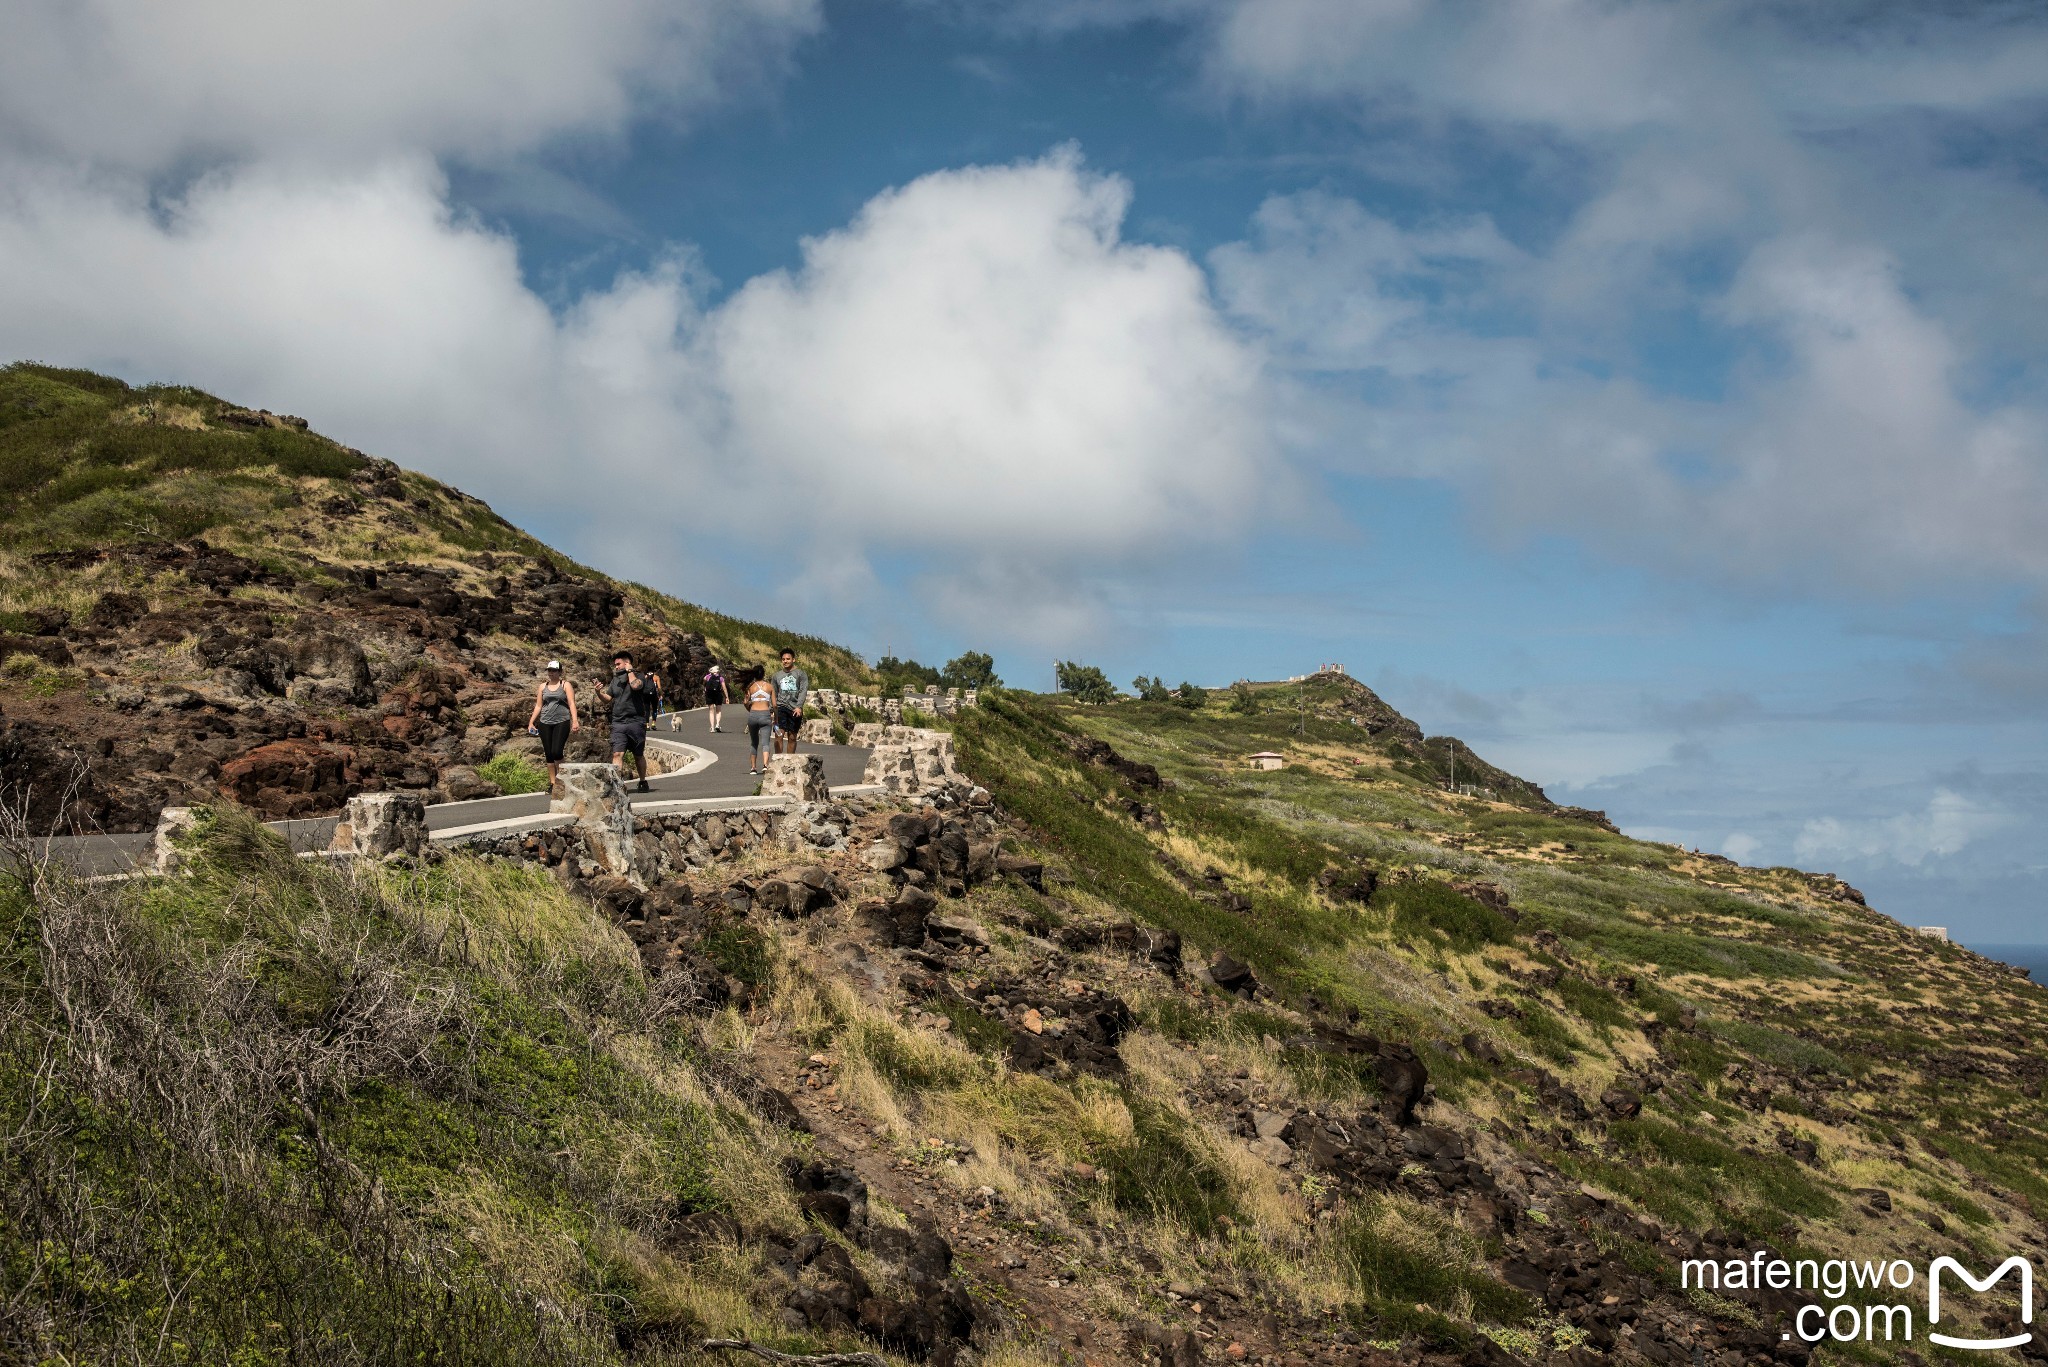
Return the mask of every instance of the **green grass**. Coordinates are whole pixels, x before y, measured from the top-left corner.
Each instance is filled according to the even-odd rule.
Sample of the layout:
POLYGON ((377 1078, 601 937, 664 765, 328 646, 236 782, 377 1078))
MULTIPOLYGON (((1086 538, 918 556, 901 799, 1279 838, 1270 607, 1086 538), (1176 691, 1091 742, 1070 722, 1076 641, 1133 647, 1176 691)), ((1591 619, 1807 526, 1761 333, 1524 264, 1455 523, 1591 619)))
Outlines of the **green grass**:
POLYGON ((1563 1018, 1535 1002, 1524 1002, 1522 1018, 1511 1021, 1511 1026, 1542 1056, 1561 1065, 1569 1065, 1585 1045, 1563 1018))
POLYGON ((477 770, 481 777, 497 785, 504 794, 518 794, 545 791, 549 786, 546 770, 515 752, 507 751, 494 756, 477 770))
POLYGON ((293 504, 298 496, 289 481, 307 478, 340 480, 361 467, 363 460, 324 438, 292 429, 189 428, 149 421, 149 404, 177 402, 211 419, 227 405, 196 391, 134 390, 116 380, 80 372, 17 364, 0 369, 0 523, 18 527, 17 538, 48 546, 189 537, 293 504), (143 416, 135 420, 115 418, 132 406, 143 416))
POLYGON ((1119 1209, 1156 1219, 1170 1220, 1200 1235, 1214 1234, 1219 1217, 1239 1214, 1230 1182, 1196 1141, 1185 1121, 1166 1104, 1127 1093, 1125 1100, 1134 1122, 1130 1139, 1101 1152, 1099 1165, 1107 1178, 1111 1198, 1119 1209))
POLYGON ((1716 1222, 1750 1237, 1773 1236, 1788 1218, 1828 1218, 1840 1208, 1838 1198, 1794 1162, 1779 1155, 1747 1153, 1708 1136, 1650 1116, 1609 1124, 1612 1158, 1560 1154, 1559 1161, 1567 1170, 1621 1192, 1664 1219, 1695 1228, 1716 1222))
POLYGON ((957 1037, 977 1053, 989 1057, 1001 1057, 1007 1050, 1009 1035, 1004 1026, 967 1002, 954 998, 945 998, 935 1003, 935 1009, 952 1023, 957 1037))
POLYGON ((1633 1023, 1620 998, 1608 987, 1568 973, 1558 983, 1555 989, 1560 999, 1571 1013, 1590 1026, 1605 1039, 1616 1029, 1629 1026, 1633 1023))
POLYGON ((1510 943, 1514 937, 1514 927, 1504 916, 1474 899, 1432 879, 1383 886, 1375 898, 1375 904, 1390 909, 1396 927, 1411 936, 1422 937, 1433 934, 1454 951, 1470 953, 1485 945, 1510 943))
POLYGON ((700 943, 699 949, 721 972, 751 986, 764 986, 771 980, 773 972, 771 952, 765 936, 756 928, 741 922, 729 922, 712 928, 700 943))
POLYGON ((1860 1059, 1853 1063, 1825 1046, 1761 1024, 1737 1020, 1714 1019, 1707 1024, 1713 1035, 1736 1045, 1751 1056, 1794 1070, 1817 1068, 1833 1074, 1844 1075, 1862 1072, 1865 1066, 1860 1059))
POLYGON ((1537 1308, 1527 1295, 1494 1279, 1485 1268, 1480 1244, 1440 1213, 1383 1197, 1365 1201, 1350 1212, 1336 1238, 1337 1261, 1369 1316, 1397 1332, 1430 1332, 1439 1328, 1456 1309, 1467 1319, 1512 1326, 1529 1318, 1537 1308))

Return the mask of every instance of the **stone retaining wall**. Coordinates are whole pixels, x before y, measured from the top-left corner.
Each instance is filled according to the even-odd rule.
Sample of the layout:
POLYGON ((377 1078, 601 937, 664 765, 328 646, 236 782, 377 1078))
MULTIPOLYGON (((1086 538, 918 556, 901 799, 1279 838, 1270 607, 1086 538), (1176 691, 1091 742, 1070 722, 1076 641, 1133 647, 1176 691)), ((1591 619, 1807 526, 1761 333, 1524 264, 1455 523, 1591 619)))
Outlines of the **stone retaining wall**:
POLYGON ((634 817, 628 841, 630 868, 616 870, 608 859, 609 830, 581 825, 499 836, 481 835, 465 842, 465 850, 478 854, 525 860, 549 867, 568 864, 568 872, 586 880, 613 871, 648 886, 698 870, 735 862, 754 851, 775 850, 797 855, 846 850, 847 833, 856 817, 870 810, 871 800, 857 797, 833 802, 800 803, 788 808, 690 812, 634 817))
POLYGON ((849 709, 858 708, 882 717, 888 723, 901 724, 907 716, 915 717, 919 715, 951 717, 963 709, 978 706, 978 690, 953 688, 942 690, 936 685, 928 685, 922 689, 906 684, 900 698, 853 694, 825 688, 813 689, 810 697, 829 715, 843 719, 849 709))
POLYGON ((864 723, 853 726, 850 744, 871 749, 863 782, 879 785, 894 796, 915 796, 947 788, 972 786, 956 766, 952 734, 939 730, 881 723, 864 723))

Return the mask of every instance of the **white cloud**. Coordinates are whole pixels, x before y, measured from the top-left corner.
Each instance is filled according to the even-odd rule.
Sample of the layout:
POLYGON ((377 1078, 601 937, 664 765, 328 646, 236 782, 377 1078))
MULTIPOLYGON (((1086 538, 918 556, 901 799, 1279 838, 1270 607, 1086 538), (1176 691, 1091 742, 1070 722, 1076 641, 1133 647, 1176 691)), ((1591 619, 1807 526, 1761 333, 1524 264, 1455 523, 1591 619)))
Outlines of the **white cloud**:
POLYGON ((354 444, 516 495, 520 480, 570 474, 570 452, 614 467, 648 437, 647 405, 669 400, 649 374, 687 311, 687 296, 675 271, 627 277, 559 319, 521 283, 514 242, 450 212, 439 172, 430 160, 394 159, 347 178, 255 168, 209 174, 176 201, 151 203, 143 194, 54 174, 19 178, 0 218, 0 351, 102 364, 134 376, 194 382, 267 407, 297 409, 354 444))
POLYGON ((1220 247, 1209 256, 1220 298, 1236 319, 1272 340, 1280 355, 1299 368, 1313 371, 1397 367, 1414 359, 1411 350, 1387 346, 1390 337, 1426 315, 1455 306, 1444 294, 1461 269, 1512 263, 1522 255, 1482 216, 1406 230, 1349 199, 1319 191, 1267 198, 1252 218, 1250 239, 1220 247))
POLYGON ((1880 861, 1916 867, 1929 859, 1956 854, 1974 842, 2011 827, 2017 819, 2012 812, 1945 788, 1937 788, 1923 810, 1869 819, 1816 818, 1806 822, 1793 842, 1795 854, 1802 863, 1813 864, 1847 860, 1880 861))
POLYGON ((1119 241, 1129 188, 1121 179, 1089 175, 1070 151, 1018 166, 937 173, 874 199, 848 228, 806 243, 802 268, 751 280, 722 305, 709 331, 719 388, 729 404, 731 449, 818 513, 820 535, 852 513, 864 533, 968 555, 1057 563, 1074 554, 1093 564, 1239 527, 1264 499, 1261 359, 1214 312, 1201 270, 1181 252, 1119 241))
POLYGON ((441 475, 516 509, 586 520, 588 558, 597 539, 627 538, 659 565, 675 563, 657 528, 687 518, 690 545, 779 528, 772 586, 810 597, 871 591, 873 554, 929 557, 929 602, 973 622, 1000 605, 1018 634, 1060 635, 1098 612, 1075 588, 1076 575, 1176 553, 1243 526, 1279 481, 1266 467, 1260 354, 1233 335, 1209 302, 1201 270, 1181 253, 1119 240, 1128 187, 1063 152, 1036 162, 935 174, 878 197, 846 228, 807 244, 803 268, 750 281, 709 315, 701 310, 686 256, 618 279, 557 315, 523 283, 512 241, 451 211, 435 163, 413 155, 346 176, 251 167, 209 174, 176 200, 153 202, 134 184, 46 172, 17 178, 0 207, 0 352, 97 363, 131 375, 181 379, 304 416, 349 442, 441 475), (664 491, 651 505, 622 491, 664 491))
POLYGON ((1216 80, 1260 98, 1357 97, 1396 102, 1440 102, 1481 117, 1547 124, 1577 132, 1608 131, 1675 117, 1696 97, 1691 73, 1668 60, 1677 52, 1695 49, 1711 15, 1707 6, 1605 3, 1601 0, 1516 0, 1473 6, 1432 5, 1419 0, 1226 0, 1216 5, 1209 57, 1216 80))
MULTIPOLYGON (((1233 99, 1337 109, 1359 121, 1359 158, 1384 166, 1390 145, 1432 170, 1425 202, 1532 208, 1507 241, 1453 262, 1432 258, 1433 220, 1395 222, 1321 190, 1268 201, 1241 242, 1211 253, 1221 297, 1305 383, 1292 411, 1325 461, 1352 472, 1454 480, 1501 531, 1572 534, 1637 563, 1795 591, 1880 591, 1991 576, 2039 584, 2048 576, 2048 359, 2026 226, 2048 217, 2037 177, 2000 151, 2038 123, 2048 92, 2048 24, 2039 12, 1885 7, 1847 20, 1810 7, 1617 0, 1487 0, 1457 7, 1412 0, 1162 0, 1152 14, 1185 23, 1214 87, 1233 99), (1923 115, 1979 122, 1969 157, 1923 115)), ((1028 9, 1052 28, 1074 21, 1069 9, 1028 9)))
MULTIPOLYGON (((1972 112, 2039 97, 2048 67, 2048 29, 2036 13, 1998 7, 1858 7, 1835 14, 1798 4, 1669 4, 1656 0, 1487 0, 1465 5, 1432 4, 1425 0, 1153 0, 1152 16, 1187 20, 1197 27, 1213 78, 1227 88, 1256 98, 1356 100, 1449 109, 1468 117, 1549 128, 1576 136, 1614 133, 1705 118, 1724 128, 1757 115, 1825 127, 1903 108, 1972 112), (1757 98, 1749 109, 1723 103, 1731 85, 1746 86, 1757 98)), ((1073 22, 1070 6, 1043 3, 1029 8, 1057 25, 1073 22)), ((1126 21, 1135 3, 1103 11, 1105 23, 1126 21)))
POLYGON ((1806 234, 1760 245, 1741 269, 1724 305, 1732 321, 1764 328, 1784 343, 1791 364, 1755 385, 1752 421, 1725 448, 1735 478, 1718 499, 1716 532, 1731 555, 1800 562, 1802 540, 1903 587, 1925 572, 2048 575, 2048 452, 2041 415, 2022 408, 1966 405, 1958 389, 1959 350, 1946 328, 1913 306, 1892 260, 1883 253, 1806 234))
POLYGON ((23 151, 153 172, 194 158, 287 156, 362 159, 410 149, 488 158, 518 152, 564 134, 612 132, 651 107, 690 108, 739 92, 782 65, 793 42, 821 25, 818 0, 488 0, 357 0, 344 4, 250 4, 232 0, 21 0, 10 7, 0 55, 0 129, 23 151))
POLYGON ((1545 258, 1517 251, 1480 219, 1454 240, 1435 224, 1405 228, 1331 195, 1316 192, 1267 201, 1246 239, 1211 254, 1222 300, 1311 390, 1293 413, 1314 426, 1306 438, 1337 469, 1454 481, 1502 532, 1569 532, 1613 554, 1681 573, 1796 590, 1893 590, 1985 576, 2048 581, 2048 411, 2042 400, 1991 403, 1972 394, 1971 355, 1952 324, 1929 315, 1908 290, 1896 258, 1868 244, 1807 231, 1767 238, 1750 245, 1726 287, 1708 296, 1687 285, 1699 327, 1736 356, 1716 398, 1666 392, 1627 373, 1626 350, 1605 337, 1605 309, 1625 335, 1633 310, 1655 295, 1661 235, 1693 220, 1692 208, 1649 212, 1656 225, 1631 237, 1606 199, 1545 258), (1567 303, 1545 321, 1541 303, 1567 303))

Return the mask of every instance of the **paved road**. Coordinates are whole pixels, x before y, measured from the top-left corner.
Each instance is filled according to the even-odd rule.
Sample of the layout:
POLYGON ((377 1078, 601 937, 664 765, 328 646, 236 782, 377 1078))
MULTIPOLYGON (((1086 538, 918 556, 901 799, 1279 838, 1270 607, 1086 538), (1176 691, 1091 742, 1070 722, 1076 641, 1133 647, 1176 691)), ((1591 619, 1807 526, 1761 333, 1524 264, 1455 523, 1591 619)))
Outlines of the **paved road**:
MULTIPOLYGON (((652 777, 648 794, 628 793, 634 804, 670 800, 751 796, 758 791, 758 778, 748 773, 749 751, 742 709, 729 705, 725 710, 726 730, 710 734, 703 708, 678 715, 680 729, 670 732, 666 716, 651 733, 656 738, 683 742, 711 752, 715 762, 693 773, 652 777)), ((50 852, 90 873, 121 872, 150 854, 153 837, 147 833, 59 838, 46 843, 50 852)), ((426 814, 429 830, 437 831, 548 812, 550 802, 545 792, 428 806, 426 814)), ((836 788, 861 783, 869 753, 867 749, 841 746, 803 746, 802 752, 822 755, 828 784, 836 788)), ((337 818, 331 817, 269 823, 300 850, 325 849, 330 842, 337 818)))

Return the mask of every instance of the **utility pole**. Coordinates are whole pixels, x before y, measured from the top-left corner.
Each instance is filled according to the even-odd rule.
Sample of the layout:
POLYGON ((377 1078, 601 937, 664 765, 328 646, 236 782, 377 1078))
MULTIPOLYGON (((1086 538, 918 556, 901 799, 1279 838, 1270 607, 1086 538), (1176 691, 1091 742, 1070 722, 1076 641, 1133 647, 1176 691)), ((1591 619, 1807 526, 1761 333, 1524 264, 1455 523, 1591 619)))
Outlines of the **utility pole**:
POLYGON ((1455 795, 1457 788, 1455 775, 1456 743, 1455 738, 1449 738, 1450 764, 1450 791, 1455 795))
POLYGON ((1298 685, 1298 714, 1297 733, 1305 737, 1305 680, 1298 685))

